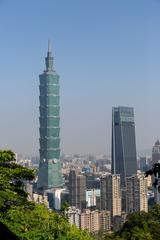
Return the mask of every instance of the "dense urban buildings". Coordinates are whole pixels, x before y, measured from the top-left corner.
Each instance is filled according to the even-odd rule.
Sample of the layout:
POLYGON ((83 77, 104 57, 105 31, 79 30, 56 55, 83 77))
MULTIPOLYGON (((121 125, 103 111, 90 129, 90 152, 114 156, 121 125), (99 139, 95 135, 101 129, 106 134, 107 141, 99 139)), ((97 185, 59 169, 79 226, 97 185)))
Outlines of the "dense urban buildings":
POLYGON ((67 214, 68 221, 72 224, 76 225, 78 228, 85 229, 92 233, 104 232, 112 230, 111 229, 111 223, 110 212, 105 210, 100 210, 102 211, 96 210, 94 210, 86 209, 82 211, 73 207, 69 207, 67 214))
MULTIPOLYGON (((53 59, 50 45, 49 43, 47 56, 45 60, 46 68, 44 72, 39 76, 40 82, 40 105, 39 109, 40 113, 40 129, 39 127, 40 135, 40 158, 38 180, 37 185, 39 190, 33 194, 29 195, 31 200, 41 203, 45 203, 48 208, 53 209, 57 211, 61 210, 64 203, 68 202, 70 206, 65 213, 70 223, 75 224, 78 228, 85 229, 92 233, 97 233, 100 231, 119 230, 126 219, 126 212, 123 212, 127 205, 127 213, 133 212, 148 211, 147 196, 147 181, 142 174, 137 174, 136 144, 135 139, 135 128, 133 108, 127 107, 121 107, 113 108, 112 113, 112 152, 111 157, 101 155, 97 156, 88 155, 84 156, 77 154, 70 156, 62 155, 60 164, 60 126, 59 85, 59 76, 55 71, 53 67, 53 59), (62 162, 63 171, 60 167, 62 162), (63 182, 62 173, 63 172, 64 181, 63 182)), ((146 159, 140 158, 141 169, 145 168, 146 159)), ((28 187, 28 192, 31 190, 28 187)))
POLYGON ((139 173, 137 174, 136 174, 126 178, 126 212, 128 213, 144 211, 146 212, 148 211, 148 207, 147 190, 147 177, 146 179, 143 173, 139 173))
POLYGON ((137 173, 137 165, 136 148, 135 133, 134 112, 132 107, 114 107, 112 110, 112 174, 120 174, 121 180, 121 187, 125 187, 126 185, 126 177, 137 173))
POLYGON ((38 180, 38 188, 42 190, 47 189, 55 188, 59 188, 63 185, 61 169, 60 156, 60 136, 59 138, 60 130, 60 121, 59 90, 59 75, 55 71, 53 67, 53 60, 50 43, 48 43, 48 51, 46 59, 45 57, 45 62, 46 68, 43 73, 39 76, 40 84, 39 88, 40 90, 40 108, 39 106, 40 116, 39 120, 40 122, 40 126, 39 130, 40 132, 40 151, 39 149, 40 154, 40 158, 38 180))

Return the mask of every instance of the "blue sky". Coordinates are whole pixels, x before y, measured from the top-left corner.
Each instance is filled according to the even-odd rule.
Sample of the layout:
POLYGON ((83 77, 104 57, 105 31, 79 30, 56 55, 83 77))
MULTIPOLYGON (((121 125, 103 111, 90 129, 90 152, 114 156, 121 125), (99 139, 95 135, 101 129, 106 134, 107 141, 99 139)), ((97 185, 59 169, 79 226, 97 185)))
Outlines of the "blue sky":
POLYGON ((25 1, 19 0, 0 0, 0 81, 1 85, 0 104, 1 113, 0 124, 0 148, 10 148, 19 153, 37 154, 39 145, 38 140, 39 114, 38 110, 39 102, 38 75, 44 71, 44 58, 46 54, 48 37, 52 42, 56 69, 61 77, 61 150, 66 153, 105 153, 110 154, 111 144, 111 115, 112 107, 121 105, 134 107, 135 113, 137 150, 150 149, 160 134, 160 109, 159 105, 160 91, 160 0, 154 0, 50 0, 29 0, 25 1))

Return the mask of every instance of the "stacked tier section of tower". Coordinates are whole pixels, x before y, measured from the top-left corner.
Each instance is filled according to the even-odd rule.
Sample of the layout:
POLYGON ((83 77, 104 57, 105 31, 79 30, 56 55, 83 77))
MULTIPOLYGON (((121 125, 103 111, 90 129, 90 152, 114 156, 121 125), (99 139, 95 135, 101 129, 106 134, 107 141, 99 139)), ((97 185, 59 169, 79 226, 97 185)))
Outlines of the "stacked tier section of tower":
POLYGON ((40 108, 39 106, 40 116, 39 120, 40 122, 40 129, 39 127, 40 135, 40 151, 39 149, 40 154, 40 158, 38 180, 38 185, 37 183, 38 188, 42 190, 54 188, 59 188, 63 186, 60 158, 60 108, 59 103, 60 99, 59 92, 59 75, 55 71, 53 67, 53 59, 50 44, 49 42, 48 47, 48 51, 47 56, 45 59, 46 68, 44 72, 39 76, 40 84, 39 89, 40 87, 40 108))

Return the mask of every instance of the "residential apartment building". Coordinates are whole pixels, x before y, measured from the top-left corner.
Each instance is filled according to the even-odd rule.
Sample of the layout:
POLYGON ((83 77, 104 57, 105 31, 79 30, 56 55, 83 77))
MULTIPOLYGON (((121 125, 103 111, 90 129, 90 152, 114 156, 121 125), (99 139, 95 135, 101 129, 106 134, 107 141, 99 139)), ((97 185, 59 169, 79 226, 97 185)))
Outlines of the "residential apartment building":
POLYGON ((111 212, 111 216, 121 215, 121 199, 120 182, 120 175, 118 174, 110 174, 103 177, 102 177, 100 181, 101 197, 101 210, 106 210, 111 212))
POLYGON ((126 212, 128 213, 144 211, 146 212, 148 211, 148 207, 147 190, 147 180, 144 175, 143 173, 138 173, 126 178, 126 212))
POLYGON ((72 207, 72 208, 70 207, 66 214, 70 223, 75 225, 79 228, 84 230, 85 229, 92 233, 96 233, 100 231, 105 232, 109 231, 111 228, 110 212, 109 211, 101 210, 103 211, 96 210, 92 211, 89 209, 87 209, 83 210, 83 212, 78 209, 72 207))

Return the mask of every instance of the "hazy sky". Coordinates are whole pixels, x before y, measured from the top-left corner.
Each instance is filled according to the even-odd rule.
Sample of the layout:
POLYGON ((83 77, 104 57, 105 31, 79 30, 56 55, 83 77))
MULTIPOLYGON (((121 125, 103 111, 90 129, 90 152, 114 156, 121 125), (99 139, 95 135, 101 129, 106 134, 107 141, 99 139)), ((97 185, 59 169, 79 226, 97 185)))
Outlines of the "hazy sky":
POLYGON ((52 40, 56 71, 60 74, 61 96, 61 150, 66 153, 95 153, 110 154, 111 144, 111 118, 112 106, 134 106, 135 116, 137 149, 146 149, 151 148, 156 139, 160 136, 160 0, 53 0, 0 0, 0 81, 1 85, 0 98, 0 148, 9 148, 19 153, 38 153, 39 145, 39 119, 39 113, 38 109, 39 103, 39 80, 38 75, 44 71, 44 59, 46 55, 48 38, 52 40))

